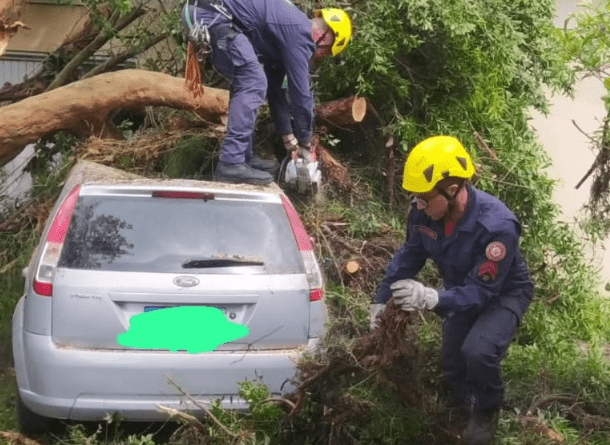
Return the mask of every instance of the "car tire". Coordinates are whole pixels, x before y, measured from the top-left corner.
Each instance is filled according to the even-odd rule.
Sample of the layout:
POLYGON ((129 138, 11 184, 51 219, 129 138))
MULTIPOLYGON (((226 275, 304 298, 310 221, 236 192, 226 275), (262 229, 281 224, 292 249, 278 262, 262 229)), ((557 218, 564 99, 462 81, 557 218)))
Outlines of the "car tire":
POLYGON ((26 434, 37 434, 49 431, 52 426, 52 419, 33 412, 25 405, 17 393, 17 417, 19 429, 22 432, 26 434))

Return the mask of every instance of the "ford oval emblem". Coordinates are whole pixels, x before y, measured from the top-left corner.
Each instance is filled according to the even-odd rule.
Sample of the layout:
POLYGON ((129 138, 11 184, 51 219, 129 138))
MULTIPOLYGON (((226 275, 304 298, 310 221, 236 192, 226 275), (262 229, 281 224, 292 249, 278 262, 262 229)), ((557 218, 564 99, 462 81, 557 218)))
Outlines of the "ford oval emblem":
POLYGON ((173 279, 173 283, 181 287, 193 287, 199 284, 200 281, 196 278, 192 276, 180 276, 173 279))

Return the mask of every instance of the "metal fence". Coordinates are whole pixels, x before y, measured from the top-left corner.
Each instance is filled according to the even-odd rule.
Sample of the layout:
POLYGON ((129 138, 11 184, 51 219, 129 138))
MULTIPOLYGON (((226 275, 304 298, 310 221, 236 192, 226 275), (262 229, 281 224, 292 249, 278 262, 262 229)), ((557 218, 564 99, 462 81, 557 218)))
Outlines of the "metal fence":
POLYGON ((46 55, 30 54, 6 53, 0 60, 0 88, 6 83, 17 84, 22 82, 26 76, 31 76, 35 74, 38 69, 42 66, 42 61, 45 56, 46 55))

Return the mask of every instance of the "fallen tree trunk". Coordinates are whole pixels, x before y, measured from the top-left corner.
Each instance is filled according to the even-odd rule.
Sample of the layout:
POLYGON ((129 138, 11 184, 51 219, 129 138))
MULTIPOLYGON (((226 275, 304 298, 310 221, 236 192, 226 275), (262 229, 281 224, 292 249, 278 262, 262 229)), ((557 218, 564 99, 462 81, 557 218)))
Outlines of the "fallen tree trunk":
POLYGON ((367 107, 367 102, 365 98, 356 96, 350 96, 350 97, 324 102, 318 105, 315 109, 316 118, 322 124, 329 124, 334 127, 340 127, 348 125, 353 125, 361 122, 365 118, 367 107))
POLYGON ((227 111, 229 94, 226 90, 205 87, 205 94, 200 99, 199 104, 185 88, 184 79, 145 70, 123 70, 116 72, 103 74, 67 85, 4 107, 0 107, 0 163, 5 163, 17 155, 25 145, 36 141, 41 137, 52 132, 61 130, 87 136, 92 135, 102 138, 120 138, 121 134, 112 123, 110 119, 116 110, 149 106, 164 106, 180 109, 195 110, 196 105, 200 105, 196 112, 207 121, 219 123, 227 111))

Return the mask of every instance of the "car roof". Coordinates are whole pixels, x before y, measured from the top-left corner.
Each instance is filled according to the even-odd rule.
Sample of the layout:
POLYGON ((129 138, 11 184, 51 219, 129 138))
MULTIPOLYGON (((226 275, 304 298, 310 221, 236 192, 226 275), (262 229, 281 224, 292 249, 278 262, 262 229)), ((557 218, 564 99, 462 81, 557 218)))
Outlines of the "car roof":
POLYGON ((284 195, 282 189, 274 182, 266 186, 243 184, 231 184, 218 182, 197 180, 181 179, 148 178, 111 167, 89 161, 81 160, 72 169, 66 181, 62 195, 66 195, 77 185, 88 187, 92 186, 119 187, 123 186, 149 188, 161 186, 170 189, 195 188, 230 192, 284 195))

